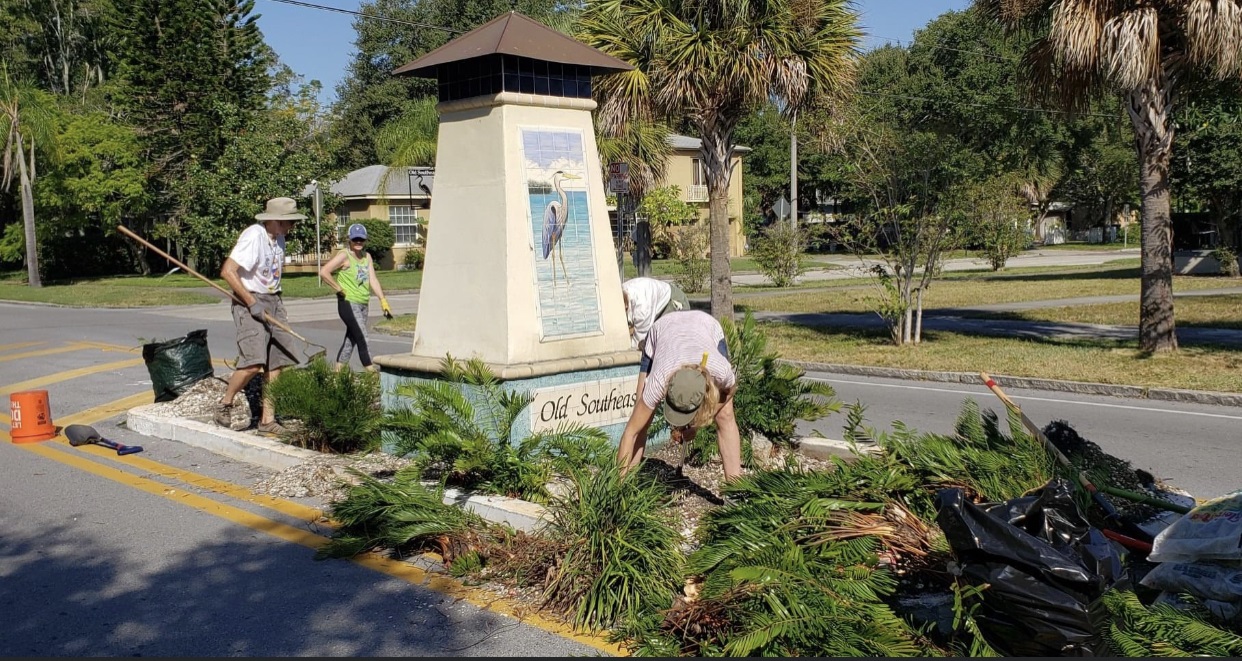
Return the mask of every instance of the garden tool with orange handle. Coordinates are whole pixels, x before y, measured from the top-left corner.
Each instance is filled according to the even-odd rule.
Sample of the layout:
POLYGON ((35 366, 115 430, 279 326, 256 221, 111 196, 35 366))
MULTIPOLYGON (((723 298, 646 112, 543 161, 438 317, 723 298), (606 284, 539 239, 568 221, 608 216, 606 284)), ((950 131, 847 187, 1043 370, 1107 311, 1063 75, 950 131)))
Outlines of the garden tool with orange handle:
MULTIPOLYGON (((979 372, 983 382, 1009 409, 1019 415, 1023 423, 1036 439, 1038 439, 1055 458, 1058 463, 1067 470, 1074 471, 1074 467, 1068 458, 1031 420, 1016 403, 1011 400, 994 380, 985 372, 979 372)), ((1121 528, 1130 535, 1138 537, 1137 542, 1146 543, 1151 541, 1151 535, 1132 523, 1124 520, 1116 508, 1106 499, 1104 495, 1089 479, 1084 472, 1076 470, 1078 482, 1090 495, 1092 499, 1105 513, 1105 520, 1121 528)))

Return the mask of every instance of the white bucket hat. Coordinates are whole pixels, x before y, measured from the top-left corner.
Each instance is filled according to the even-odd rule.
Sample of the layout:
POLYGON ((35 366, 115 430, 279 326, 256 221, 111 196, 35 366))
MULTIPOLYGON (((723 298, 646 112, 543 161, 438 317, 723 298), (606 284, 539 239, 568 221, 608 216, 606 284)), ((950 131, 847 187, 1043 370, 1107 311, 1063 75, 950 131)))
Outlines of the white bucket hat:
POLYGON ((297 205, 294 199, 287 197, 278 197, 267 200, 265 212, 256 215, 255 218, 260 221, 275 220, 305 220, 306 216, 297 212, 297 205))

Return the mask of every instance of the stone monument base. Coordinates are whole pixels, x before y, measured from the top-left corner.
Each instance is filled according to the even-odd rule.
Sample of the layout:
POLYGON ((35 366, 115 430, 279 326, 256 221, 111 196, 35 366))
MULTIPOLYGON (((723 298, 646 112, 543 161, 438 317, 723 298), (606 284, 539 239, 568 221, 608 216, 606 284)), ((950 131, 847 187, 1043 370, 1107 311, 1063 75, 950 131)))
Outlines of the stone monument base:
MULTIPOLYGON (((636 401, 636 389, 640 356, 638 350, 513 365, 487 364, 506 392, 528 392, 534 399, 515 423, 510 440, 515 443, 539 431, 554 431, 563 423, 576 423, 603 430, 616 446, 636 401)), ((390 354, 373 357, 374 363, 379 366, 381 378, 381 404, 385 411, 401 406, 401 398, 395 391, 401 385, 414 382, 441 380, 442 360, 406 354, 390 354)))

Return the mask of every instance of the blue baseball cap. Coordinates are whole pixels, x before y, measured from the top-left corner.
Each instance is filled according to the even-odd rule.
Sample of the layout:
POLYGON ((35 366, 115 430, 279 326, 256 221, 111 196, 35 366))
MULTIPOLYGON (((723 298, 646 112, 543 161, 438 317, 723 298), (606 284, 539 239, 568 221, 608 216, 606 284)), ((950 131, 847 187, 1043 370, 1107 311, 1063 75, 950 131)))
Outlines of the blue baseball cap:
POLYGON ((349 240, 360 239, 366 240, 368 238, 365 226, 359 223, 355 223, 350 226, 348 230, 348 236, 349 240))

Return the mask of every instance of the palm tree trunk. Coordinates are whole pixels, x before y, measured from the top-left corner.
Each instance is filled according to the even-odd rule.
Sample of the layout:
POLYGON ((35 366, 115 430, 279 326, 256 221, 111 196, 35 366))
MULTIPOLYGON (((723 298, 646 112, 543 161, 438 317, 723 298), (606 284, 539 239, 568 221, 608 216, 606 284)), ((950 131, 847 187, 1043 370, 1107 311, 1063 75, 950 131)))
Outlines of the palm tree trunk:
POLYGON ((720 321, 735 318, 732 294, 729 235, 728 199, 731 141, 727 136, 721 136, 709 131, 703 134, 702 145, 707 180, 709 203, 710 256, 711 276, 711 314, 720 321))
POLYGON ((1159 78, 1128 94, 1127 108, 1135 130, 1140 167, 1141 219, 1141 275, 1139 343, 1141 352, 1152 353, 1173 351, 1178 349, 1174 321, 1174 303, 1172 287, 1172 231, 1169 178, 1174 130, 1171 119, 1170 96, 1172 84, 1167 74, 1162 72, 1159 78))
POLYGON ((24 234, 28 272, 28 283, 30 287, 38 288, 42 285, 39 271, 32 186, 30 169, 33 169, 33 164, 28 168, 23 147, 23 138, 19 132, 16 137, 17 147, 16 152, 20 176, 21 203, 24 226, 24 234))

